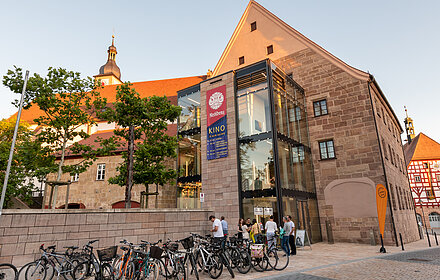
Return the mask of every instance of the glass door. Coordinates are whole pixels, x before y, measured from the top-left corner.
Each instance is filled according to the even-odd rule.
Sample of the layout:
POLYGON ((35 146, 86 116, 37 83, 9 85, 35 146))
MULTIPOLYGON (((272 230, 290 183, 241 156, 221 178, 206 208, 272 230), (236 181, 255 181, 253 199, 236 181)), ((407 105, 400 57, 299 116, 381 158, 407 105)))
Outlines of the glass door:
POLYGON ((308 201, 306 200, 302 200, 298 199, 297 204, 297 212, 298 222, 297 229, 303 230, 307 230, 306 231, 310 240, 312 240, 311 229, 311 222, 308 209, 308 201))

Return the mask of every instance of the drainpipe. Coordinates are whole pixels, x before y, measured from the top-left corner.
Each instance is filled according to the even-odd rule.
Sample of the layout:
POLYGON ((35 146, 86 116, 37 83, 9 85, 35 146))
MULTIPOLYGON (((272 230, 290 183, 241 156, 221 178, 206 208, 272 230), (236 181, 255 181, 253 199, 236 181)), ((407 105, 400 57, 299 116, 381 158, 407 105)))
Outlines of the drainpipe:
MULTIPOLYGON (((371 95, 370 86, 370 85, 374 79, 375 78, 370 75, 370 79, 368 81, 368 91, 370 99, 370 103, 373 115, 377 138, 380 150, 380 153, 382 165, 384 173, 385 183, 388 194, 390 194, 385 166, 384 158, 383 157, 381 143, 376 120, 376 115, 374 111, 373 100, 371 95)), ((398 242, 396 229, 395 227, 395 223, 392 206, 391 204, 390 195, 388 195, 387 198, 391 216, 394 235, 394 236, 397 248, 399 246, 398 242)))

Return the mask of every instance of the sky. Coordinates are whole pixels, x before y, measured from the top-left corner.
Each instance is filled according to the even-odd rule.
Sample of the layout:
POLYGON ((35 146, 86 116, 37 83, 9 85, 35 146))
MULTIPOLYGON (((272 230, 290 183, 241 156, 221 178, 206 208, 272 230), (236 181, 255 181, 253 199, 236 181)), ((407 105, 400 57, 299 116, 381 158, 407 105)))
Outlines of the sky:
MULTIPOLYGON (((0 0, 0 77, 15 65, 34 73, 46 74, 48 67, 61 67, 79 72, 84 76, 96 75, 101 65, 105 64, 112 33, 116 36, 115 44, 118 51, 116 61, 121 70, 122 80, 132 82, 201 75, 214 68, 248 3, 244 0, 200 1, 168 1, 97 1, 47 1, 12 1, 0 0)), ((437 116, 440 100, 440 57, 438 53, 440 49, 440 1, 382 1, 325 0, 307 1, 285 0, 258 0, 262 5, 301 33, 350 65, 374 75, 403 126, 405 104, 414 122, 416 135, 421 131, 440 143, 440 132, 437 116)), ((17 110, 11 103, 18 96, 0 84, 0 119, 8 117, 17 110)))

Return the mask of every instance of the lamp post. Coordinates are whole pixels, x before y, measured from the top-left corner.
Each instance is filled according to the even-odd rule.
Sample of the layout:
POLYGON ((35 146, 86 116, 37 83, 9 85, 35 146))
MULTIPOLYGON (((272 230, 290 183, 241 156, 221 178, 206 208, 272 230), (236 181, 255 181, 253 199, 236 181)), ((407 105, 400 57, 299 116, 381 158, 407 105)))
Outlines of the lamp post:
POLYGON ((8 161, 3 187, 0 202, 0 219, 1 217, 4 203, 8 181, 9 176, 12 162, 13 155, 15 147, 16 138, 17 138, 19 124, 22 110, 24 101, 25 92, 29 75, 29 71, 26 71, 23 88, 22 92, 19 106, 19 110, 17 116, 12 142, 8 161))

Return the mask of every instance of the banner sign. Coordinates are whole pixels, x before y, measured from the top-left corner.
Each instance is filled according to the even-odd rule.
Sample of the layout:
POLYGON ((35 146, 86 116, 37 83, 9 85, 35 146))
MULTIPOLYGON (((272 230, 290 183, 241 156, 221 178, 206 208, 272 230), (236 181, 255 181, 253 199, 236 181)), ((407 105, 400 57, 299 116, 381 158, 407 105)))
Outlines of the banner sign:
POLYGON ((295 243, 298 249, 299 248, 304 248, 305 246, 309 246, 311 250, 311 243, 306 230, 297 230, 296 232, 295 239, 295 243))
POLYGON ((254 207, 254 214, 255 216, 259 215, 263 215, 263 213, 264 209, 261 207, 254 207))
POLYGON ((380 232, 383 237, 384 234, 385 220, 386 216, 387 200, 387 191, 385 187, 381 184, 376 185, 376 197, 377 209, 379 226, 380 232))
POLYGON ((224 85, 211 90, 207 91, 206 97, 207 107, 207 159, 210 160, 226 157, 228 156, 228 149, 227 126, 227 115, 226 111, 227 107, 226 102, 226 85, 224 85))

